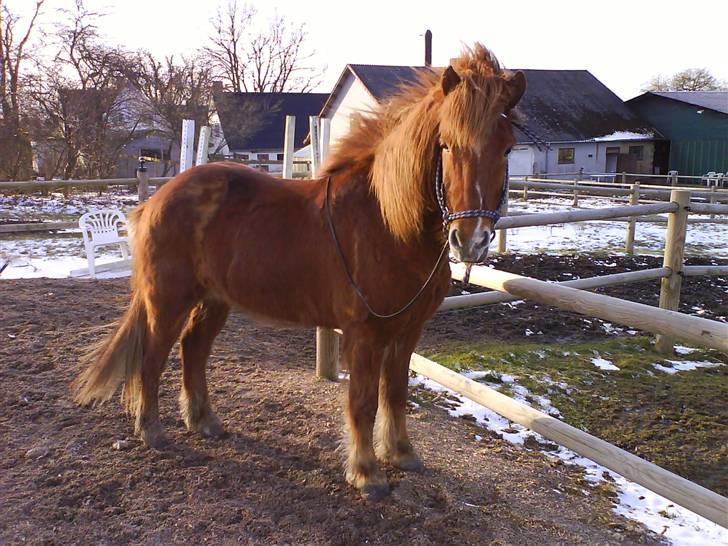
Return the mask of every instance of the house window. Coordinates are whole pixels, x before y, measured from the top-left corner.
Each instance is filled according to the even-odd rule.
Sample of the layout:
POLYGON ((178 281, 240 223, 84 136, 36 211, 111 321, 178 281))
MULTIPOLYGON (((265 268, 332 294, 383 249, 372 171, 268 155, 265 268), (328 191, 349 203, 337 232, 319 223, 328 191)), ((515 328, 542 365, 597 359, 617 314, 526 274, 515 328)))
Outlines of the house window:
POLYGON ((140 149, 140 156, 148 160, 158 161, 162 159, 162 153, 160 149, 140 149))
POLYGON ((257 155, 257 159, 260 160, 269 160, 269 154, 265 153, 258 153, 257 155))
POLYGON ((277 153, 277 160, 282 161, 284 160, 284 155, 283 153, 279 153, 278 155, 277 153))
POLYGON ((249 154, 244 154, 234 153, 233 156, 234 159, 240 159, 238 160, 248 161, 250 157, 249 158, 249 154))
POLYGON ((629 155, 634 157, 637 160, 642 160, 643 158, 643 147, 642 145, 638 145, 636 146, 629 146, 629 155))
POLYGON ((575 160, 575 148, 559 148, 558 153, 558 164, 574 164, 575 160))
POLYGON ((620 149, 617 145, 616 147, 607 147, 606 152, 607 155, 619 154, 620 153, 620 149))

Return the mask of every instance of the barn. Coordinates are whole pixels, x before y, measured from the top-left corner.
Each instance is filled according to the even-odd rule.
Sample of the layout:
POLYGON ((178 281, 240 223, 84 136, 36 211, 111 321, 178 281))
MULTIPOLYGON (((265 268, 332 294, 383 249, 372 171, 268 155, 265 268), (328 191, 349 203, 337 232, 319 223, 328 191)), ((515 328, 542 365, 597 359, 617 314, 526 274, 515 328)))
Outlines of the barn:
POLYGON ((670 140, 669 157, 669 169, 678 171, 680 175, 701 176, 708 172, 728 172, 728 91, 675 91, 673 92, 647 92, 630 100, 626 104, 639 116, 648 121, 670 140))
MULTIPOLYGON (((600 173, 628 172, 639 173, 665 173, 667 169, 667 144, 656 129, 636 116, 620 99, 587 70, 539 70, 525 69, 528 85, 526 93, 518 107, 524 116, 525 131, 517 131, 518 146, 514 147, 510 159, 510 172, 515 175, 528 175, 542 173, 573 175, 579 172, 600 173), (534 142, 534 135, 541 143, 534 142)), ((344 70, 323 107, 320 116, 331 119, 331 137, 332 143, 348 132, 352 115, 370 110, 393 94, 400 85, 414 81, 421 70, 436 70, 428 67, 348 64, 344 70)))

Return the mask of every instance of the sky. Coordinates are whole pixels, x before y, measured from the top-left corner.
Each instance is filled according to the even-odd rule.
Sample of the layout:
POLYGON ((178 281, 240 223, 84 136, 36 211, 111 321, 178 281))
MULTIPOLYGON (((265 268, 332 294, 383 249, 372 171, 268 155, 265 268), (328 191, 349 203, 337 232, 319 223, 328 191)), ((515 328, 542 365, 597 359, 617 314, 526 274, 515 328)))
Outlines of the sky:
MULTIPOLYGON (((406 65, 421 65, 424 60, 424 31, 429 28, 433 33, 433 64, 443 66, 460 52, 462 45, 480 41, 494 52, 506 68, 555 69, 587 69, 624 100, 638 95, 646 82, 657 74, 670 75, 687 68, 708 68, 719 80, 728 81, 728 44, 724 41, 728 12, 728 0, 694 0, 690 2, 667 0, 612 0, 605 2, 558 0, 547 1, 525 0, 440 0, 436 1, 368 0, 363 2, 310 0, 250 0, 258 10, 262 24, 276 12, 295 23, 306 23, 311 48, 315 50, 314 64, 326 69, 319 92, 330 91, 347 63, 406 65)), ((210 32, 210 20, 221 0, 85 0, 89 9, 106 13, 99 26, 109 40, 130 49, 145 48, 158 55, 187 54, 204 45, 210 32)), ((58 19, 57 8, 71 8, 74 0, 46 0, 44 23, 49 24, 58 19)), ((17 13, 27 11, 34 2, 30 0, 0 0, 17 13)))

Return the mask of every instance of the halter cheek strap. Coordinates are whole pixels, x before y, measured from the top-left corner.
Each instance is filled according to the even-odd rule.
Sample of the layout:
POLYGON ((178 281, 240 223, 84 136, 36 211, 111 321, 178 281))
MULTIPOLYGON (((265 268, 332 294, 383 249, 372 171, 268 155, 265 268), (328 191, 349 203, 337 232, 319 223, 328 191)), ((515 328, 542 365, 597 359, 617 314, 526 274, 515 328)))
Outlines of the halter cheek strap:
MULTIPOLYGON (((450 223, 457 220, 467 218, 477 218, 481 217, 490 218, 494 224, 501 218, 500 212, 507 198, 508 192, 508 167, 506 170, 500 200, 496 210, 481 209, 476 209, 452 212, 448 209, 446 201, 443 176, 442 157, 442 148, 439 149, 435 181, 435 191, 439 207, 441 211, 443 220, 443 227, 446 232, 450 223)), ((491 242, 495 234, 495 230, 491 236, 491 242)))

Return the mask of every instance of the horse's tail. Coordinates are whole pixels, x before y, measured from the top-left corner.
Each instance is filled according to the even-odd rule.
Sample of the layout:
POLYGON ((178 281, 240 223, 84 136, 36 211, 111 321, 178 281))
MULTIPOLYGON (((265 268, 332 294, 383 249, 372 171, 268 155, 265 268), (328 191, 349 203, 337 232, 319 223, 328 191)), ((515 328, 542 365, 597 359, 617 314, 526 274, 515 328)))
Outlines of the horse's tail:
MULTIPOLYGON (((112 397, 120 384, 125 383, 122 397, 128 412, 135 413, 141 386, 141 373, 143 358, 143 352, 148 326, 146 304, 136 282, 132 282, 132 297, 128 308, 120 320, 102 328, 107 334, 104 338, 90 346, 78 361, 82 371, 72 384, 75 401, 82 405, 105 402, 112 397)), ((130 216, 129 227, 133 247, 136 242, 132 233, 144 207, 140 205, 130 216)), ((134 269, 136 274, 138 266, 135 262, 134 269)))
POLYGON ((147 326, 147 315, 144 302, 138 293, 135 293, 125 314, 119 321, 112 325, 110 334, 90 347, 80 360, 80 365, 83 369, 72 385, 76 402, 83 405, 94 403, 103 403, 112 397, 120 384, 124 383, 123 397, 127 408, 131 413, 135 410, 141 377, 141 371, 147 326))

